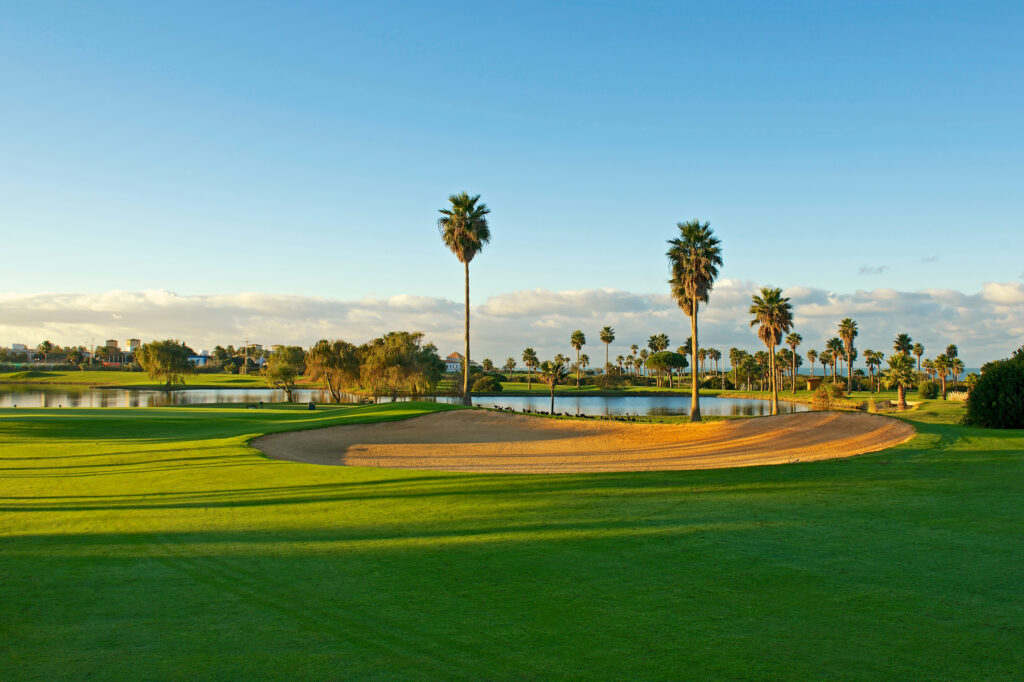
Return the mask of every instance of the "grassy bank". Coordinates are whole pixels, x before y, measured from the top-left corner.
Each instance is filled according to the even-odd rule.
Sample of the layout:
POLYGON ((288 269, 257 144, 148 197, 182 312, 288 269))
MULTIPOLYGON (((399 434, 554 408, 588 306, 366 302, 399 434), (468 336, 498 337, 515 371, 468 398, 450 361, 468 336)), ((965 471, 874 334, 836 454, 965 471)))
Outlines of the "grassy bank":
POLYGON ((675 677, 1014 678, 1024 673, 1024 596, 1019 575, 1024 561, 1024 431, 992 432, 957 426, 961 405, 929 403, 909 415, 920 434, 899 448, 846 460, 719 471, 544 476, 464 474, 313 466, 267 460, 245 444, 252 435, 273 431, 412 416, 443 408, 435 404, 407 403, 319 410, 223 408, 0 410, 0 679, 341 678, 675 677))
MULTIPOLYGON (((157 389, 164 388, 163 384, 155 383, 145 372, 97 371, 51 371, 30 370, 26 371, 0 373, 0 384, 18 384, 39 385, 52 387, 111 388, 157 389)), ((174 387, 178 389, 213 388, 267 388, 266 380, 258 375, 204 374, 187 375, 185 385, 174 387)))

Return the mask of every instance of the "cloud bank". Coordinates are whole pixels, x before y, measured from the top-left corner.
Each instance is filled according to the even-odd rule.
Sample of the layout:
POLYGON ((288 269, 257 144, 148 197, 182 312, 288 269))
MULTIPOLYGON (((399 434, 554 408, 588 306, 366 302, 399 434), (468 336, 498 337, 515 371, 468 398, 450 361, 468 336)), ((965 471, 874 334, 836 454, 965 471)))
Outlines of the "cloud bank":
MULTIPOLYGON (((0 294, 0 346, 15 343, 37 344, 45 338, 62 345, 94 344, 109 338, 180 338, 197 349, 245 342, 309 345, 321 338, 342 338, 359 343, 389 330, 422 330, 445 354, 462 348, 463 302, 408 294, 385 299, 343 300, 294 295, 237 294, 179 295, 162 289, 136 292, 112 291, 100 294, 0 294)), ((909 292, 882 288, 844 293, 795 286, 784 291, 793 301, 796 329, 804 338, 802 349, 821 348, 844 316, 856 319, 861 330, 858 347, 889 351, 894 335, 903 331, 925 345, 928 357, 955 342, 969 367, 1006 355, 1024 343, 1024 283, 988 283, 977 293, 932 289, 909 292)), ((617 329, 610 356, 627 353, 630 344, 644 345, 651 334, 666 332, 676 346, 689 335, 689 321, 668 295, 635 293, 611 289, 554 291, 532 288, 494 296, 475 305, 472 312, 473 356, 503 361, 507 356, 520 357, 523 347, 532 346, 544 357, 569 352, 569 333, 578 327, 588 335, 587 351, 596 367, 603 363, 604 349, 596 334, 606 324, 617 329)), ((721 280, 700 316, 700 345, 755 350, 760 345, 749 323, 750 297, 761 285, 750 281, 721 280)))

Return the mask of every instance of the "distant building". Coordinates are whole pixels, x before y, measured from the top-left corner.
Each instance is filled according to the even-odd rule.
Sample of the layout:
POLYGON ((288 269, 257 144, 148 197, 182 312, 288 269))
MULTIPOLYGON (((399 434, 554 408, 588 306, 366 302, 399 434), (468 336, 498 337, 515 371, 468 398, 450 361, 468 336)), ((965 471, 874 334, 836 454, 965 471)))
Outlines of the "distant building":
POLYGON ((445 358, 446 372, 451 373, 457 373, 462 371, 464 356, 456 352, 449 355, 445 358))
POLYGON ((189 361, 193 363, 195 367, 200 368, 205 367, 212 359, 208 355, 205 354, 201 355, 194 355, 189 357, 189 361))
POLYGON ((118 352, 120 349, 118 340, 114 339, 108 339, 105 343, 106 347, 112 352, 118 352))
POLYGON ((128 339, 127 342, 128 352, 133 353, 142 345, 141 340, 137 339, 128 339))
POLYGON ((25 344, 14 343, 11 347, 11 351, 24 352, 29 350, 25 344))

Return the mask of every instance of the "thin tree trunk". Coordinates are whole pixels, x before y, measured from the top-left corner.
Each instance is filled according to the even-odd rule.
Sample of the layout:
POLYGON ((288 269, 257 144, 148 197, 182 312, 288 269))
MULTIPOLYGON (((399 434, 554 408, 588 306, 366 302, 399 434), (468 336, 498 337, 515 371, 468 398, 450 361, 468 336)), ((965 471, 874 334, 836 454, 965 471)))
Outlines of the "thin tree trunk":
POLYGON ((769 358, 770 364, 770 381, 772 393, 772 406, 771 415, 777 415, 779 411, 777 385, 776 380, 775 361, 774 346, 771 346, 769 358))
POLYGON ((464 263, 465 285, 465 355, 464 362, 463 405, 469 406, 472 405, 472 401, 469 382, 470 370, 470 296, 469 267, 468 261, 464 263))
POLYGON ((554 396, 555 388, 554 384, 551 384, 550 389, 550 412, 553 416, 554 412, 554 396))
POLYGON ((795 394, 796 389, 795 386, 796 356, 795 349, 793 349, 793 356, 791 360, 791 393, 795 394))
POLYGON ((852 353, 847 352, 848 375, 847 380, 848 388, 848 393, 852 393, 852 353))
POLYGON ((576 386, 578 390, 580 386, 580 366, 579 362, 580 358, 580 349, 577 349, 577 356, 576 379, 576 386))
POLYGON ((692 375, 691 406, 690 422, 698 422, 702 421, 699 398, 699 383, 696 370, 696 361, 698 349, 697 320, 698 304, 696 300, 693 300, 691 314, 692 357, 695 370, 692 375))

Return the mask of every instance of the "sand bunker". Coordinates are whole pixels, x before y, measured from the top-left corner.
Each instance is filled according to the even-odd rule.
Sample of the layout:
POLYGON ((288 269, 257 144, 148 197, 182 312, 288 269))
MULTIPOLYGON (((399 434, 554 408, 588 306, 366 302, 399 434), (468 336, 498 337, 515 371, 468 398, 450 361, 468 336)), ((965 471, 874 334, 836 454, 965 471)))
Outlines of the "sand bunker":
POLYGON ((844 457, 880 450, 905 441, 915 433, 910 425, 894 419, 859 413, 809 412, 773 417, 728 420, 693 424, 643 424, 594 421, 558 420, 478 410, 461 410, 442 412, 396 422, 331 427, 315 430, 267 435, 251 443, 271 458, 317 464, 502 473, 558 473, 701 469, 803 462, 844 457))

